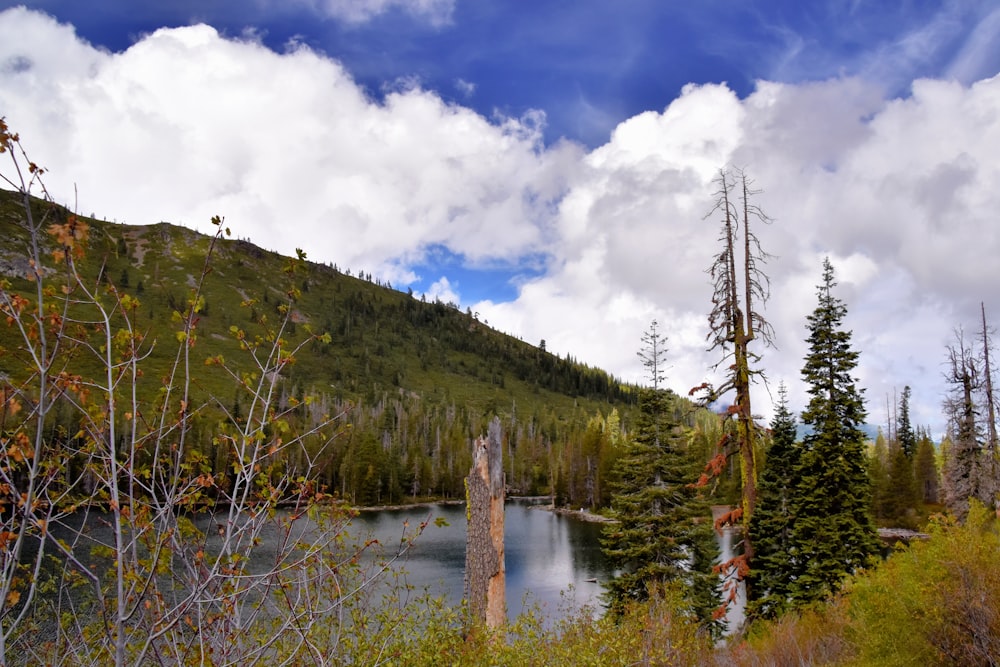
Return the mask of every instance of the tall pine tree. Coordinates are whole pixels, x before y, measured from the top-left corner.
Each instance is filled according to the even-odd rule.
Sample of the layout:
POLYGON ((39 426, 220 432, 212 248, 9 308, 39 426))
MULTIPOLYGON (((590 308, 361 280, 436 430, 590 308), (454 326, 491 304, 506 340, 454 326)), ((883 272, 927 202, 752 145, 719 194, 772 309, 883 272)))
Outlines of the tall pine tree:
POLYGON ((791 583, 790 594, 796 604, 821 600, 837 590, 845 577, 865 566, 878 551, 877 535, 871 513, 871 488, 866 468, 864 423, 866 414, 862 393, 851 374, 857 365, 859 354, 851 348, 851 332, 842 328, 847 306, 832 293, 836 285, 832 263, 825 259, 822 280, 818 288, 818 306, 808 317, 809 351, 802 373, 811 397, 801 420, 811 429, 804 439, 798 486, 798 509, 792 537, 802 567, 791 583))
POLYGON ((642 346, 637 354, 647 371, 654 390, 658 390, 665 379, 666 373, 667 336, 659 332, 657 320, 653 319, 649 328, 641 337, 642 346))
MULTIPOLYGON (((608 583, 608 596, 613 610, 620 610, 626 601, 646 599, 649 585, 659 582, 677 582, 683 586, 692 612, 708 626, 714 626, 712 613, 719 608, 718 577, 712 571, 718 556, 718 548, 712 528, 711 511, 707 501, 693 484, 698 476, 700 464, 690 453, 683 427, 676 415, 676 396, 665 389, 647 388, 640 391, 637 424, 613 470, 611 507, 618 522, 607 526, 602 539, 603 552, 622 573, 608 583)), ((655 334, 655 324, 649 339, 644 337, 647 355, 657 360, 655 367, 650 367, 652 382, 658 387, 665 339, 655 334), (657 348, 649 349, 654 340, 657 348)))
POLYGON ((907 385, 903 390, 897 417, 897 437, 900 447, 907 458, 912 460, 916 452, 916 435, 912 427, 910 419, 910 410, 909 406, 911 395, 911 388, 907 385))
POLYGON ((786 388, 783 383, 779 388, 779 399, 771 425, 771 443, 767 451, 758 489, 757 508, 748 526, 757 553, 749 575, 751 596, 747 609, 748 617, 774 617, 785 611, 789 605, 791 584, 795 574, 795 566, 800 565, 801 555, 792 541, 797 501, 798 478, 801 455, 801 444, 796 442, 797 428, 795 418, 788 409, 786 388))

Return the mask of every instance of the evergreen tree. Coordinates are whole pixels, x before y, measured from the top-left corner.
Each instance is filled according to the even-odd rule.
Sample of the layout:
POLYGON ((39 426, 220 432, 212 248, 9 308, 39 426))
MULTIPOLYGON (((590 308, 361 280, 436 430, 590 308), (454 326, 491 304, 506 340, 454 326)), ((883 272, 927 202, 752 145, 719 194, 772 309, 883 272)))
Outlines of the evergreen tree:
POLYGON ((711 624, 713 612, 719 607, 718 578, 712 571, 719 554, 708 504, 692 483, 697 477, 700 466, 687 452, 683 430, 673 417, 673 395, 667 391, 648 389, 640 391, 639 410, 635 431, 615 465, 612 501, 612 510, 618 523, 608 524, 601 539, 604 552, 622 573, 607 584, 612 611, 618 611, 630 600, 641 600, 647 597, 649 586, 658 582, 679 582, 684 584, 691 610, 706 624, 711 624))
POLYGON ((992 378, 992 363, 990 358, 992 347, 991 330, 986 323, 985 306, 981 301, 981 353, 980 364, 982 371, 982 381, 980 394, 981 408, 981 417, 984 422, 983 434, 985 439, 982 455, 982 468, 984 483, 980 498, 986 506, 997 509, 1000 498, 1000 439, 997 428, 995 399, 992 378))
POLYGON ((790 599, 790 591, 796 565, 800 564, 801 557, 791 540, 796 511, 798 476, 802 448, 796 441, 797 428, 795 418, 788 409, 786 388, 783 383, 779 388, 779 399, 771 425, 771 443, 767 451, 758 489, 758 505, 748 525, 755 550, 755 559, 750 570, 751 592, 754 598, 748 601, 748 617, 774 617, 786 610, 790 599))
POLYGON ((901 443, 891 451, 888 474, 888 482, 881 517, 893 526, 914 529, 916 528, 916 510, 918 498, 913 462, 907 455, 901 443))
POLYGON ((799 476, 797 510, 792 539, 802 567, 791 584, 790 594, 796 605, 824 599, 837 589, 845 577, 863 567, 878 550, 877 536, 870 512, 871 488, 865 465, 863 424, 866 416, 862 393, 851 374, 857 365, 859 353, 851 349, 851 332, 842 329, 847 306, 832 294, 836 284, 832 264, 825 259, 822 281, 818 288, 818 306, 808 317, 809 351, 802 373, 807 384, 810 400, 801 420, 812 429, 805 437, 799 476))
POLYGON ((870 481, 872 489, 872 508, 874 516, 878 519, 884 519, 887 515, 887 507, 890 503, 889 496, 889 466, 890 458, 887 440, 881 428, 879 428, 872 451, 870 452, 868 468, 870 481))
POLYGON ((651 323, 649 329, 641 336, 642 348, 637 353, 648 373, 654 390, 658 390, 665 379, 666 369, 665 359, 667 351, 667 336, 658 332, 658 322, 654 319, 651 323))
POLYGON ((921 501, 926 504, 935 504, 939 502, 939 476, 935 454, 935 446, 929 434, 925 431, 920 431, 917 440, 917 451, 914 466, 914 472, 917 491, 921 501))
POLYGON ((907 458, 912 460, 916 450, 916 437, 910 421, 910 416, 909 403, 911 395, 911 387, 905 386, 903 390, 897 417, 897 438, 900 447, 907 458))

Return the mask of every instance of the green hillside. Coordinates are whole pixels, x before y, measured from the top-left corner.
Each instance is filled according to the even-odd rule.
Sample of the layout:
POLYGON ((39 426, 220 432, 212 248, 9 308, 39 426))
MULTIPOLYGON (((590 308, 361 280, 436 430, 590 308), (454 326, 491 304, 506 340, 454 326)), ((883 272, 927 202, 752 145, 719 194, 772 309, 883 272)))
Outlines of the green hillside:
MULTIPOLYGON (((349 424, 325 470, 327 484, 361 502, 397 502, 407 497, 460 495, 469 440, 481 433, 492 414, 502 416, 511 435, 509 484, 523 493, 551 493, 554 478, 571 474, 560 469, 593 416, 607 416, 616 407, 627 424, 636 390, 600 370, 557 356, 487 326, 453 304, 431 303, 324 264, 293 260, 221 233, 205 269, 213 238, 172 224, 128 226, 80 217, 88 228, 85 252, 77 259, 79 272, 104 302, 112 300, 110 288, 138 303, 130 319, 150 347, 137 388, 144 400, 153 401, 178 354, 179 319, 205 271, 192 358, 199 364, 221 357, 236 374, 253 373, 253 360, 240 341, 268 341, 279 335, 292 347, 305 343, 282 373, 283 405, 314 393, 326 410, 344 413, 343 421, 349 424), (378 449, 376 472, 380 479, 361 495, 351 474, 352 461, 371 455, 378 449), (329 343, 309 337, 329 333, 329 343)), ((0 191, 0 272, 13 292, 30 293, 28 250, 30 241, 23 206, 15 193, 0 191)), ((232 375, 204 365, 193 372, 195 402, 219 407, 218 414, 203 413, 206 428, 226 410, 238 416, 247 397, 232 375)), ((0 372, 17 379, 26 368, 16 328, 0 326, 0 372)), ((70 214, 64 209, 35 200, 35 219, 64 224, 70 214)), ((75 373, 99 373, 102 369, 84 354, 73 359, 75 373)), ((47 259, 59 248, 54 236, 41 233, 47 259)), ((45 271, 53 276, 63 265, 53 262, 45 271)), ((568 483, 569 502, 581 502, 568 483)))

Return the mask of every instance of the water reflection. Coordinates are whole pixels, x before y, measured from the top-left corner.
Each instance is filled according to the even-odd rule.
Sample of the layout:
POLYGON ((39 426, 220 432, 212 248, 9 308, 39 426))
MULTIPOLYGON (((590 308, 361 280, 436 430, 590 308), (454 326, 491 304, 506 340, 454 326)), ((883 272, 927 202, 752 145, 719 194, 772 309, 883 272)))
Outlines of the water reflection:
MULTIPOLYGON (((506 576, 508 614, 512 619, 527 606, 538 606, 548 617, 560 614, 565 606, 563 596, 571 591, 572 604, 599 606, 603 583, 612 572, 600 548, 601 525, 582 521, 540 509, 538 501, 514 500, 506 504, 505 529, 506 576)), ((369 533, 388 548, 399 543, 405 521, 412 527, 424 520, 431 522, 407 556, 405 567, 408 583, 435 594, 443 595, 455 605, 461 601, 464 585, 466 517, 464 505, 432 505, 434 506, 364 512, 356 519, 354 529, 361 535, 369 533), (433 524, 439 516, 450 524, 444 528, 433 524)))
MULTIPOLYGON (((537 606, 549 618, 562 616, 570 605, 574 608, 587 605, 600 609, 604 583, 614 574, 600 547, 601 525, 541 509, 544 501, 512 500, 506 504, 505 530, 506 574, 508 615, 513 619, 526 608, 537 606)), ((393 554, 407 535, 411 535, 421 522, 427 521, 427 526, 400 563, 405 573, 404 581, 418 590, 445 597, 454 606, 463 598, 466 537, 466 510, 464 504, 436 504, 398 509, 384 509, 363 512, 348 526, 348 533, 358 540, 377 538, 385 556, 393 554), (434 521, 442 518, 448 525, 437 526, 434 521)), ((273 566, 279 546, 287 540, 273 524, 262 531, 260 543, 250 552, 249 571, 264 572, 273 566)), ((93 513, 88 520, 83 515, 72 518, 75 529, 85 523, 89 539, 109 545, 112 539, 108 517, 93 513)), ((202 514, 195 522, 208 535, 207 546, 212 547, 217 541, 213 528, 221 518, 202 514)), ((734 532, 726 529, 719 537, 723 561, 733 556, 734 532)), ((317 527, 309 521, 294 524, 291 537, 308 540, 317 527)), ((745 602, 742 595, 727 616, 731 628, 742 620, 745 602)), ((57 526, 52 531, 54 537, 71 540, 72 532, 57 526)))
MULTIPOLYGON (((727 607, 725 619, 727 635, 739 629, 745 620, 746 602, 746 593, 745 586, 741 581, 737 588, 737 595, 733 603, 727 607)), ((739 528, 731 526, 726 526, 717 535, 719 540, 720 552, 719 562, 724 563, 737 555, 737 545, 739 528)))

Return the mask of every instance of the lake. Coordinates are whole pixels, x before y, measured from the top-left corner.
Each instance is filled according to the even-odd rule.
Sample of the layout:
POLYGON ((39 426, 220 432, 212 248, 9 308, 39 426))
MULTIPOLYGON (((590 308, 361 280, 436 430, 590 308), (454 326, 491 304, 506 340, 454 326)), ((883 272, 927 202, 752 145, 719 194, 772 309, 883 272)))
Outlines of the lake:
MULTIPOLYGON (((603 524, 590 522, 568 515, 546 511, 549 499, 509 499, 505 507, 505 551, 508 618, 513 619, 524 609, 537 605, 546 617, 565 616, 568 601, 574 607, 589 605, 600 609, 604 582, 613 576, 614 570, 601 551, 600 540, 603 524)), ((464 591, 466 517, 464 504, 437 504, 428 506, 364 511, 353 521, 359 536, 370 534, 387 547, 399 542, 404 522, 408 521, 411 528, 427 518, 431 522, 416 542, 405 564, 408 583, 437 595, 443 595, 454 604, 460 604, 464 591), (435 526, 433 522, 438 516, 448 522, 446 527, 435 526)), ((726 617, 727 631, 735 630, 742 624, 745 608, 744 590, 741 584, 735 603, 728 607, 726 617)), ((717 536, 721 562, 733 558, 738 529, 725 527, 717 536)))
MULTIPOLYGON (((599 606, 604 583, 612 574, 613 570, 601 551, 599 539, 603 525, 542 509, 548 500, 515 499, 507 502, 505 510, 505 555, 508 616, 513 619, 525 608, 537 605, 545 616, 561 616, 565 611, 567 594, 574 606, 590 605, 599 606)), ((354 521, 352 531, 361 536, 370 534, 388 547, 399 542, 405 521, 412 527, 429 518, 430 523, 417 539, 404 564, 408 583, 459 604, 464 592, 464 578, 466 535, 466 512, 464 504, 436 504, 423 506, 362 512, 354 521), (447 521, 448 526, 436 526, 433 521, 440 517, 447 521)))
MULTIPOLYGON (((509 499, 505 508, 505 555, 508 616, 512 619, 528 608, 538 608, 544 617, 554 620, 582 606, 591 606, 600 614, 604 582, 613 576, 614 570, 600 549, 600 537, 604 524, 585 521, 580 518, 547 510, 548 499, 509 499)), ((394 552, 404 534, 409 534, 424 520, 429 524, 417 538, 399 566, 405 571, 405 581, 419 591, 442 597, 457 606, 463 598, 466 539, 466 509, 464 504, 432 504, 394 509, 363 510, 351 523, 348 533, 361 542, 371 538, 377 539, 386 556, 394 552), (443 519, 446 525, 435 525, 436 519, 443 519)), ((276 544, 273 527, 263 531, 261 547, 249 555, 249 570, 262 572, 273 566, 274 551, 267 546, 276 544)), ((108 544, 111 538, 107 522, 95 514, 89 523, 91 536, 108 544)), ((718 537, 723 560, 732 556, 734 532, 725 529, 718 537)), ((743 618, 743 596, 726 616, 731 628, 737 626, 743 618)), ((217 519, 206 514, 196 521, 209 535, 209 544, 215 541, 209 528, 217 519)), ((58 528, 52 531, 55 537, 67 537, 58 528)), ((309 531, 308 523, 299 530, 309 531)))

